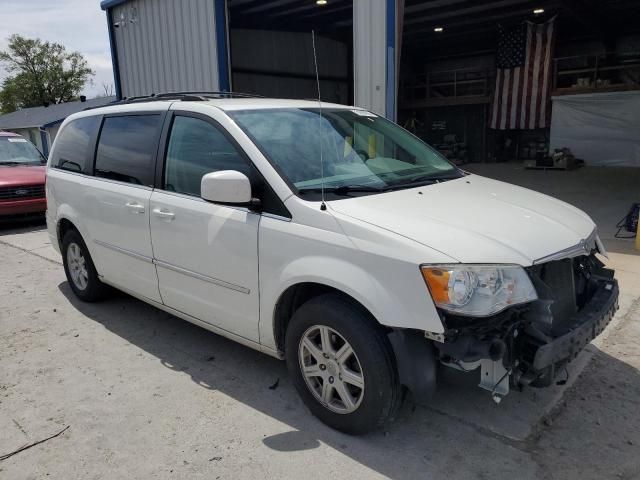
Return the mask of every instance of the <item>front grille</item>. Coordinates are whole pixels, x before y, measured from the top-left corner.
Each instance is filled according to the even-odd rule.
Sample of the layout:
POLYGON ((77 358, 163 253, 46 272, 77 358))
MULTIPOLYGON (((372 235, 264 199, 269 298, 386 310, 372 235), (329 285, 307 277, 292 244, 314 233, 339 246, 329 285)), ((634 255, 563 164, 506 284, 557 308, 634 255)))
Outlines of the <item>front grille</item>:
POLYGON ((45 198, 45 189, 44 185, 28 185, 26 186, 22 186, 0 187, 0 201, 5 200, 19 200, 24 199, 45 198))
POLYGON ((590 299, 595 289, 590 280, 592 276, 601 265, 594 255, 590 255, 548 262, 528 268, 531 277, 537 290, 540 301, 548 304, 548 312, 552 315, 545 319, 551 321, 548 332, 558 335, 570 328, 572 319, 590 299))

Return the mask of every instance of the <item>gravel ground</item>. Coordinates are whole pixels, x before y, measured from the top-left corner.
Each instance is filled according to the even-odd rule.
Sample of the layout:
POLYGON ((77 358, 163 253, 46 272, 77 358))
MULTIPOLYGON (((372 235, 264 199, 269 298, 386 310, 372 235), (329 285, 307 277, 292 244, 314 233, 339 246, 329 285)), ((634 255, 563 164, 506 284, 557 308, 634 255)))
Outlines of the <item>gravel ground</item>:
MULTIPOLYGON (((550 413, 531 425, 532 434, 520 442, 498 434, 472 419, 451 415, 441 409, 405 406, 389 431, 356 438, 337 433, 315 420, 301 403, 286 376, 284 364, 187 323, 120 293, 100 304, 82 304, 73 297, 60 265, 43 254, 8 245, 0 239, 0 455, 69 428, 61 435, 0 462, 0 479, 221 478, 446 478, 450 479, 527 478, 571 479, 640 478, 640 304, 638 291, 625 295, 626 309, 608 330, 606 339, 589 348, 594 352, 592 360, 550 413)), ((624 283, 637 289, 640 276, 632 271, 624 283)))

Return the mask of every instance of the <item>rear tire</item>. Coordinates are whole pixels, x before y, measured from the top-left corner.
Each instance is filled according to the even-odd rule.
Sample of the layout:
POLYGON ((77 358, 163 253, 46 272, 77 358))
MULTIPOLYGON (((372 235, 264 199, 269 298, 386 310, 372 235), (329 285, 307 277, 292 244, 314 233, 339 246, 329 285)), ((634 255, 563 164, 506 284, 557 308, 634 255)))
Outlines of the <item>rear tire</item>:
POLYGON ((96 302, 106 297, 110 288, 100 281, 96 270, 88 250, 80 234, 75 230, 69 230, 64 236, 62 244, 62 253, 64 269, 69 284, 75 295, 81 300, 87 302, 96 302))
POLYGON ((337 294, 330 293, 314 298, 302 305, 293 315, 286 333, 285 355, 290 376, 303 401, 316 417, 334 429, 350 434, 362 434, 380 428, 392 420, 401 402, 401 390, 393 351, 385 331, 362 307, 337 294))

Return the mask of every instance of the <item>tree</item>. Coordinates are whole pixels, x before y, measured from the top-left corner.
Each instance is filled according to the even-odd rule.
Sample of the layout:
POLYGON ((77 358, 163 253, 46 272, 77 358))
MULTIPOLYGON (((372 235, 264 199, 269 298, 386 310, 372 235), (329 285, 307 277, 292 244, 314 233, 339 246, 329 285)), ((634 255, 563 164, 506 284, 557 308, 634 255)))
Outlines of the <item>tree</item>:
POLYGON ((94 74, 84 57, 78 52, 68 52, 61 44, 26 38, 19 35, 12 35, 9 39, 7 51, 0 51, 0 62, 4 67, 8 75, 2 83, 0 91, 0 110, 5 113, 21 108, 53 104, 70 101, 76 98, 86 83, 90 81, 94 74))
POLYGON ((103 86, 104 95, 100 95, 98 96, 109 97, 114 96, 114 88, 113 84, 107 82, 103 82, 102 86, 103 86))

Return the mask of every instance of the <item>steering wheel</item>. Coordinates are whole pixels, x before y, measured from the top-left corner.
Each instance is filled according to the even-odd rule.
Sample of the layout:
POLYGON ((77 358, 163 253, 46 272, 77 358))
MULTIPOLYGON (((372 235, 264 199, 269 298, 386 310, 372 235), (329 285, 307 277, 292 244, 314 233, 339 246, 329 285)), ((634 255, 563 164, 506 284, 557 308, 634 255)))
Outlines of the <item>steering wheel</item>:
POLYGON ((359 150, 355 150, 355 153, 362 158, 363 161, 366 162, 372 158, 368 155, 368 152, 363 149, 357 149, 359 150))

